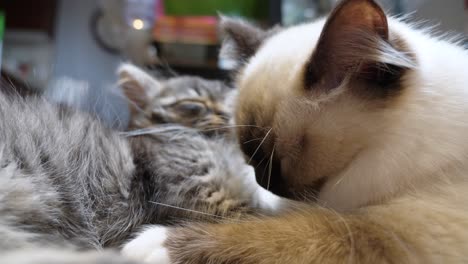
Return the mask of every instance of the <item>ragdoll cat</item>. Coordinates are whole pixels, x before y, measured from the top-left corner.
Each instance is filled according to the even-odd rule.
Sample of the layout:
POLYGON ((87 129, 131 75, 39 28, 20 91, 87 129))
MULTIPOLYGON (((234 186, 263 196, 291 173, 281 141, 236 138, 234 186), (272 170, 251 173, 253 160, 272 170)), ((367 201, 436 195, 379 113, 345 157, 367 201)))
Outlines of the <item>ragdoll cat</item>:
POLYGON ((165 79, 157 78, 151 76, 142 70, 130 64, 124 64, 118 69, 119 82, 124 94, 128 99, 131 113, 130 117, 129 128, 131 130, 150 127, 156 124, 167 124, 174 123, 193 128, 207 135, 223 135, 228 132, 232 131, 232 125, 233 101, 236 95, 237 91, 220 81, 208 80, 192 76, 179 76, 165 79))
POLYGON ((280 201, 255 184, 252 168, 247 166, 236 146, 219 138, 209 140, 195 131, 179 126, 162 126, 157 130, 122 133, 110 129, 89 115, 67 107, 51 104, 39 97, 0 96, 0 263, 16 264, 39 263, 132 263, 113 253, 100 253, 96 250, 120 247, 141 225, 154 223, 169 224, 187 220, 213 221, 220 217, 237 219, 241 213, 258 210, 267 212, 270 206, 280 201))
POLYGON ((236 115, 236 124, 254 126, 238 128, 237 134, 243 150, 256 170, 257 181, 274 192, 287 197, 309 201, 310 207, 295 213, 237 223, 195 225, 177 228, 151 227, 124 247, 124 254, 153 263, 415 263, 468 263, 468 52, 452 41, 435 37, 402 21, 388 17, 373 0, 345 0, 338 5, 327 19, 288 28, 265 38, 258 29, 242 21, 227 19, 223 21, 230 54, 239 60, 238 86, 240 90, 236 115), (257 138, 263 138, 262 143, 246 143, 257 138))

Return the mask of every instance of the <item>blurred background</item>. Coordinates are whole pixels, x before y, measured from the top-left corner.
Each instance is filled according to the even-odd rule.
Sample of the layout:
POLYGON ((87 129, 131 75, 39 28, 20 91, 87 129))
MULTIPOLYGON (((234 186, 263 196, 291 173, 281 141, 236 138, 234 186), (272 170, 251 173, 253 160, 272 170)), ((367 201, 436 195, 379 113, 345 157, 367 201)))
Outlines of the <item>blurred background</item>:
MULTIPOLYGON (((333 0, 102 0, 0 0, 0 52, 2 76, 20 89, 24 87, 31 90, 42 90, 50 86, 59 85, 65 81, 87 86, 94 91, 115 83, 115 68, 123 61, 129 61, 149 69, 169 69, 180 74, 193 74, 216 79, 226 78, 230 63, 218 60, 217 56, 220 40, 217 30, 217 13, 244 17, 266 27, 277 24, 291 25, 314 19, 327 13, 337 1, 333 0)), ((414 20, 428 20, 430 24, 438 24, 440 30, 468 34, 468 0, 380 0, 386 9, 395 14, 413 13, 414 20)))

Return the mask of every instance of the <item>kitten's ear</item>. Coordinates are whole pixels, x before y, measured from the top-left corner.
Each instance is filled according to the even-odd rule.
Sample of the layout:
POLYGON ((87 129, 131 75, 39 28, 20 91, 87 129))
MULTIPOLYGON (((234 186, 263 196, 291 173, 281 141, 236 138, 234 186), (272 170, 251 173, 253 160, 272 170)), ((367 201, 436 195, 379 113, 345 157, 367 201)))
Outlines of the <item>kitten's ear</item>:
POLYGON ((235 62, 237 66, 244 64, 250 57, 254 55, 265 39, 272 34, 272 31, 265 31, 242 19, 226 17, 227 16, 220 16, 220 31, 224 38, 224 39, 220 53, 220 58, 235 62))
POLYGON ((117 72, 119 80, 119 84, 124 94, 127 98, 131 104, 132 110, 136 107, 143 109, 147 106, 151 99, 160 92, 161 84, 154 78, 144 71, 135 66, 131 64, 123 64, 118 68, 117 72))
POLYGON ((307 89, 318 83, 326 89, 338 87, 345 78, 360 78, 383 84, 398 79, 401 75, 404 69, 413 68, 414 63, 409 55, 401 50, 401 42, 395 39, 390 39, 387 18, 381 7, 372 0, 343 0, 334 10, 329 17, 323 29, 318 43, 310 61, 307 66, 305 84, 307 89))

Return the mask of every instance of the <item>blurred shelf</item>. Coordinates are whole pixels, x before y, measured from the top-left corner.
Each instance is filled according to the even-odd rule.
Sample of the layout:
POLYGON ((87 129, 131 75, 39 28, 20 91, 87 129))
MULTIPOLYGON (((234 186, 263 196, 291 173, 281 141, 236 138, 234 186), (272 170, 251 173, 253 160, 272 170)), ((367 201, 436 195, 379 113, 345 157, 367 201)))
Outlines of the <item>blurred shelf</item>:
POLYGON ((38 1, 24 0, 2 0, 0 3, 0 10, 4 10, 6 17, 6 28, 10 30, 45 31, 50 37, 54 37, 56 14, 58 4, 58 0, 42 0, 38 1))
POLYGON ((194 66, 179 64, 180 65, 174 64, 159 64, 157 65, 147 65, 147 68, 153 71, 157 71, 159 75, 166 76, 171 77, 169 76, 174 76, 174 73, 181 75, 188 75, 199 76, 208 79, 222 80, 230 82, 231 80, 231 76, 230 71, 220 69, 216 67, 204 66, 194 66))
POLYGON ((213 79, 225 79, 229 76, 228 71, 218 68, 218 61, 219 45, 206 45, 202 44, 170 42, 154 42, 153 44, 158 51, 158 55, 163 63, 162 67, 166 65, 180 74, 199 75, 206 78, 213 79))
POLYGON ((217 10, 227 15, 242 15, 250 19, 256 19, 261 25, 268 26, 280 24, 282 20, 282 0, 261 0, 257 1, 245 0, 227 0, 222 3, 217 0, 206 0, 194 3, 184 0, 171 0, 166 7, 169 16, 158 19, 153 30, 153 44, 156 48, 160 59, 163 65, 154 66, 163 69, 168 67, 180 74, 198 75, 210 79, 219 79, 230 80, 231 75, 229 71, 219 67, 218 57, 220 46, 218 32, 217 10))
POLYGON ((204 78, 210 79, 225 80, 230 80, 231 75, 229 71, 223 70, 216 67, 204 67, 196 66, 196 67, 184 65, 171 65, 171 68, 178 73, 183 74, 200 76, 204 78))

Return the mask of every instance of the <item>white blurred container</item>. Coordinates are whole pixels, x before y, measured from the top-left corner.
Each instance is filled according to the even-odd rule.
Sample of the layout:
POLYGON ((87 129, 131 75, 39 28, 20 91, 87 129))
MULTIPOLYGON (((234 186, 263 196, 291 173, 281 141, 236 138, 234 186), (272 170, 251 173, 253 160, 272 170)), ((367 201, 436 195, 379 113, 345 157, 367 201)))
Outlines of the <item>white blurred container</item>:
POLYGON ((52 74, 52 67, 54 51, 54 46, 47 34, 42 32, 22 31, 5 31, 3 50, 3 59, 2 63, 4 72, 5 71, 13 76, 22 80, 34 89, 45 89, 52 74))

